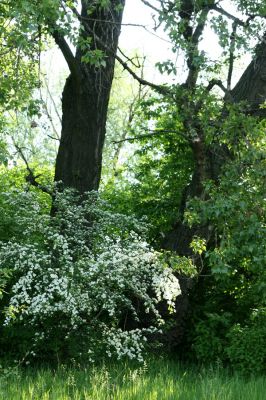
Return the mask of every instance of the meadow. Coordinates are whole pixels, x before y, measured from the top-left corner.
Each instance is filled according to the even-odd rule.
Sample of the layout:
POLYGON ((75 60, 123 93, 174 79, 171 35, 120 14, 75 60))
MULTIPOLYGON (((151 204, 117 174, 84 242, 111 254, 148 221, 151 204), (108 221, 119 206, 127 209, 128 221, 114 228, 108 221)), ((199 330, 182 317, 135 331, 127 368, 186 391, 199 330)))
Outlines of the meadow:
POLYGON ((218 365, 212 368, 185 366, 175 361, 162 359, 158 359, 150 361, 141 366, 136 366, 121 363, 91 367, 86 367, 77 365, 69 366, 62 365, 55 369, 41 367, 37 369, 30 367, 14 369, 2 368, 0 382, 0 400, 7 400, 266 400, 266 377, 244 377, 225 370, 218 365))

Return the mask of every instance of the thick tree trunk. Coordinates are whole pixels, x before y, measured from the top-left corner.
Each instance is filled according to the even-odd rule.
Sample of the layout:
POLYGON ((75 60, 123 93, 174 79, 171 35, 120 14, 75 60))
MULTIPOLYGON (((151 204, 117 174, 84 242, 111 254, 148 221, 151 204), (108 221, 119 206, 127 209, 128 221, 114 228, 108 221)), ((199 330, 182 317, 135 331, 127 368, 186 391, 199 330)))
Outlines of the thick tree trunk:
MULTIPOLYGON (((62 134, 56 162, 55 175, 55 182, 61 181, 64 187, 71 187, 82 193, 92 190, 97 190, 100 182, 102 161, 102 153, 106 130, 106 122, 108 105, 114 71, 115 60, 124 4, 124 0, 112 0, 107 9, 97 6, 93 13, 88 15, 88 7, 87 2, 83 1, 81 17, 81 40, 90 40, 89 49, 92 56, 91 62, 85 63, 83 58, 88 56, 88 49, 79 48, 70 66, 71 73, 66 82, 63 93, 62 104, 62 134), (104 65, 96 65, 97 60, 92 58, 97 57, 95 50, 103 51, 103 58, 98 61, 104 65)), ((56 40, 60 47, 60 37, 56 40)))
POLYGON ((236 103, 243 101, 247 102, 248 106, 249 106, 248 110, 251 114, 256 115, 260 117, 265 117, 265 109, 261 109, 260 107, 266 100, 266 34, 265 34, 261 43, 256 47, 254 58, 246 69, 238 82, 232 91, 230 92, 231 96, 236 103))
POLYGON ((62 104, 63 115, 62 116, 62 133, 61 140, 56 162, 55 181, 62 181, 65 187, 73 187, 82 193, 86 191, 98 189, 101 175, 102 152, 105 134, 105 128, 111 80, 107 88, 101 89, 100 85, 95 82, 88 82, 88 78, 84 74, 81 80, 76 78, 71 74, 67 79, 63 93, 62 104))

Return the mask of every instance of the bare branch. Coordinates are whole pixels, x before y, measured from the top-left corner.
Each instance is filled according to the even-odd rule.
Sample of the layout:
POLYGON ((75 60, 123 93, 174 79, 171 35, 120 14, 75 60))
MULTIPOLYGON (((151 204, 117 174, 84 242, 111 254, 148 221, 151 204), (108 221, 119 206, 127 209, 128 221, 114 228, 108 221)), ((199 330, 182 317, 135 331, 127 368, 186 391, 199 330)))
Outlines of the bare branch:
POLYGON ((144 138, 152 137, 167 134, 177 134, 181 136, 188 141, 189 141, 189 139, 186 135, 179 131, 175 130, 150 130, 149 133, 140 135, 133 137, 126 138, 118 141, 114 141, 110 143, 117 144, 127 141, 133 141, 140 140, 144 138))
POLYGON ((28 174, 25 179, 31 185, 38 188, 39 189, 43 192, 53 196, 53 194, 50 189, 41 184, 37 182, 37 180, 41 175, 42 174, 35 175, 33 170, 30 167, 26 157, 22 149, 15 141, 13 137, 12 136, 12 140, 15 147, 17 151, 21 157, 25 164, 28 172, 28 174))
POLYGON ((115 56, 116 60, 124 67, 124 69, 128 71, 132 77, 136 80, 142 85, 151 87, 154 90, 161 94, 169 94, 172 92, 171 91, 167 86, 159 85, 155 84, 144 79, 137 75, 128 65, 120 56, 116 55, 115 56))
MULTIPOLYGON (((50 123, 57 140, 61 141, 60 140, 60 135, 58 133, 53 120, 52 116, 49 111, 46 101, 44 101, 42 94, 41 88, 39 92, 40 94, 40 100, 41 98, 43 108, 50 123)), ((49 135, 47 135, 47 136, 53 138, 49 135)), ((54 103, 53 104, 54 106, 54 103)))
POLYGON ((45 77, 44 75, 44 82, 47 92, 52 103, 54 108, 54 110, 61 124, 62 124, 62 118, 58 111, 57 107, 55 103, 54 98, 50 90, 48 82, 45 77))
POLYGON ((210 92, 213 88, 214 86, 218 86, 225 94, 228 94, 228 92, 227 88, 223 85, 222 81, 217 79, 212 79, 214 80, 211 80, 205 89, 206 92, 210 92))
POLYGON ((141 64, 139 62, 139 57, 137 56, 130 58, 124 53, 120 47, 118 47, 118 50, 124 58, 134 66, 137 68, 140 68, 141 66, 141 64), (136 59, 138 63, 136 64, 134 61, 134 59, 136 59))
POLYGON ((238 24, 235 22, 233 22, 232 27, 232 32, 230 38, 229 60, 229 65, 227 81, 227 91, 229 92, 231 89, 231 85, 233 70, 235 56, 234 55, 235 50, 236 34, 238 24))
POLYGON ((141 0, 143 4, 144 4, 150 8, 158 13, 162 12, 159 10, 161 9, 159 9, 151 4, 149 1, 145 0, 141 0))
POLYGON ((52 135, 47 134, 47 136, 53 140, 59 141, 60 143, 60 138, 51 136, 52 135))

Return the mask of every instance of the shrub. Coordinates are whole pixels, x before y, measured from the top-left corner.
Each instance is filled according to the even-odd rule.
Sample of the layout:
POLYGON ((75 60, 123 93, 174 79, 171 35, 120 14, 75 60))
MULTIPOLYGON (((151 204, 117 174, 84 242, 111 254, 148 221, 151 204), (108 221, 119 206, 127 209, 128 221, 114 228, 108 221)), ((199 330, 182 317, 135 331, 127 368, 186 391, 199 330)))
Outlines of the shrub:
POLYGON ((85 356, 92 361, 105 356, 120 358, 125 357, 142 361, 148 337, 159 331, 162 324, 162 319, 158 310, 158 303, 165 300, 173 310, 175 298, 180 294, 179 282, 170 269, 162 264, 160 254, 154 251, 143 239, 146 230, 145 226, 133 218, 113 213, 109 206, 94 193, 88 194, 81 198, 68 191, 57 195, 55 203, 56 214, 52 217, 41 211, 35 193, 18 193, 14 196, 8 195, 5 201, 16 201, 18 205, 16 223, 24 227, 20 234, 7 242, 2 242, 0 248, 0 268, 13 271, 9 286, 9 295, 4 324, 10 337, 19 331, 26 341, 25 349, 33 355, 40 355, 44 350, 47 356, 85 356), (21 201, 28 204, 25 210, 21 211, 21 201))
POLYGON ((265 345, 266 341, 266 309, 254 310, 249 321, 244 327, 239 324, 235 324, 228 334, 229 344, 226 350, 231 363, 234 368, 244 373, 252 374, 265 373, 266 369, 266 349, 265 345))
POLYGON ((210 363, 218 361, 223 361, 225 358, 226 334, 231 325, 231 317, 230 313, 219 314, 217 313, 206 313, 205 318, 197 322, 195 326, 195 332, 193 333, 194 339, 193 348, 197 358, 201 362, 206 363, 210 363))

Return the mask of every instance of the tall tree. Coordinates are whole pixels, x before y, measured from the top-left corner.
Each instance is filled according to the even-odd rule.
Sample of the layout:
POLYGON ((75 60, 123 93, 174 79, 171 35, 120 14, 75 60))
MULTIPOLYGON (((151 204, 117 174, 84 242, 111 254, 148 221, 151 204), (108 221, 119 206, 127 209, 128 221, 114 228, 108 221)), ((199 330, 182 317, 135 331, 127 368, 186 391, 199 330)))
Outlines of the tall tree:
MULTIPOLYGON (((12 54, 17 50, 16 64, 20 65, 23 54, 37 63, 45 42, 49 37, 53 37, 64 57, 70 70, 70 74, 66 81, 62 97, 62 132, 55 170, 55 181, 61 181, 64 187, 73 187, 81 193, 86 191, 98 189, 101 173, 102 153, 105 136, 107 112, 110 93, 113 78, 115 61, 125 0, 84 0, 80 1, 50 0, 33 1, 23 0, 16 2, 8 0, 0 8, 1 25, 0 32, 4 52, 12 54)), ((36 179, 32 176, 32 183, 37 184, 36 179)))
MULTIPOLYGON (((223 128, 223 123, 229 116, 231 107, 245 103, 245 107, 240 110, 238 114, 264 116, 266 111, 259 108, 266 98, 266 87, 265 83, 266 65, 265 61, 266 47, 265 35, 261 37, 254 51, 254 41, 258 41, 259 33, 265 29, 265 4, 243 0, 231 1, 231 9, 225 9, 226 5, 212 1, 190 0, 183 0, 179 2, 171 1, 164 2, 157 0, 150 1, 142 0, 158 17, 158 26, 163 24, 172 42, 174 52, 180 51, 184 55, 186 64, 185 77, 183 83, 169 87, 149 85, 163 95, 162 99, 175 104, 183 128, 179 130, 179 134, 185 137, 193 155, 194 163, 194 170, 189 181, 183 191, 177 222, 171 231, 167 233, 163 244, 165 248, 176 251, 183 256, 191 254, 190 244, 194 235, 206 236, 208 231, 205 227, 194 226, 190 229, 184 221, 184 214, 188 200, 195 197, 204 198, 205 194, 204 185, 209 178, 218 181, 221 168, 230 156, 228 148, 218 140, 223 128), (211 54, 202 45, 206 30, 211 27, 217 36, 222 50, 221 57, 213 62, 211 54), (252 50, 253 45, 253 59, 233 89, 232 85, 234 70, 237 60, 244 52, 252 50), (223 97, 217 94, 216 88, 223 93, 223 97), (225 79, 220 78, 225 75, 225 79)), ((172 63, 161 63, 161 71, 174 69, 172 63)))

